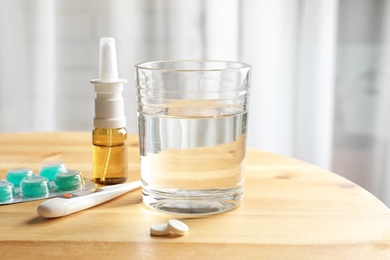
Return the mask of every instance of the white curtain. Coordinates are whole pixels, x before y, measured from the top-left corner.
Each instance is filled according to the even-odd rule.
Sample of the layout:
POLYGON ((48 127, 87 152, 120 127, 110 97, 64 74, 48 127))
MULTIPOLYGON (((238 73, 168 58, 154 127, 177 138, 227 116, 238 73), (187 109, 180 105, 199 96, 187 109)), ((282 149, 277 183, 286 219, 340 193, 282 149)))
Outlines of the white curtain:
MULTIPOLYGON (((151 60, 176 59, 215 59, 244 61, 253 65, 248 146, 298 158, 339 173, 367 188, 386 202, 390 203, 390 194, 384 191, 390 189, 390 166, 387 162, 389 143, 388 104, 390 94, 387 87, 388 49, 389 39, 382 37, 380 43, 370 45, 376 52, 378 58, 370 63, 375 63, 374 77, 366 80, 366 84, 378 90, 375 101, 362 104, 372 113, 366 118, 359 118, 356 114, 368 112, 359 105, 362 100, 352 101, 348 98, 358 91, 355 87, 349 93, 346 86, 351 82, 349 75, 360 68, 349 54, 354 47, 342 41, 354 25, 350 21, 361 15, 374 19, 387 10, 387 1, 353 0, 120 0, 38 0, 34 1, 14 0, 0 0, 0 131, 32 131, 91 130, 94 114, 94 92, 89 80, 98 76, 98 41, 100 37, 109 36, 116 38, 117 46, 119 74, 130 81, 125 91, 127 127, 130 132, 137 132, 133 79, 135 63, 151 60), (366 134, 373 140, 369 147, 362 145, 357 149, 352 136, 368 123, 370 130, 366 134), (362 163, 360 158, 362 149, 365 153, 364 172, 354 175, 356 162, 362 163), (348 123, 357 120, 359 125, 348 123)), ((390 24, 388 20, 376 19, 370 26, 380 27, 384 35, 390 24)), ((360 29, 368 33, 373 28, 364 26, 360 29)))
POLYGON ((390 205, 390 2, 387 1, 380 6, 383 8, 381 12, 383 21, 383 29, 381 32, 381 39, 378 50, 374 51, 376 57, 378 57, 378 64, 374 65, 376 74, 374 80, 375 83, 372 87, 376 89, 374 107, 372 134, 374 142, 373 143, 369 167, 372 168, 373 176, 372 181, 373 185, 367 185, 367 188, 371 190, 388 205, 390 205))
POLYGON ((390 96, 389 88, 390 84, 389 77, 390 41, 389 37, 390 29, 390 1, 386 0, 379 1, 359 0, 340 0, 339 9, 335 88, 335 116, 332 169, 364 187, 373 193, 389 206, 390 204, 390 96))

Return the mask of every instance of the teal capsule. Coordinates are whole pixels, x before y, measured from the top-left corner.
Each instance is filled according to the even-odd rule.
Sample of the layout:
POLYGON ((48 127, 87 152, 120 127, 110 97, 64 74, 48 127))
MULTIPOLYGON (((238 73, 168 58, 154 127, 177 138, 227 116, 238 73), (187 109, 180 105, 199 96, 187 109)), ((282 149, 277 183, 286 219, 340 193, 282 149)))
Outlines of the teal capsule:
POLYGON ((65 191, 73 190, 77 189, 81 187, 83 182, 82 177, 79 171, 73 170, 68 170, 67 172, 59 173, 55 176, 54 181, 55 183, 58 187, 58 189, 65 191))
POLYGON ((33 177, 28 177, 23 179, 20 185, 21 189, 21 193, 23 197, 34 198, 47 197, 49 194, 50 187, 49 186, 49 181, 47 178, 40 176, 31 176, 33 177))
POLYGON ((6 181, 0 181, 0 202, 12 201, 14 197, 15 193, 14 184, 10 182, 6 181))

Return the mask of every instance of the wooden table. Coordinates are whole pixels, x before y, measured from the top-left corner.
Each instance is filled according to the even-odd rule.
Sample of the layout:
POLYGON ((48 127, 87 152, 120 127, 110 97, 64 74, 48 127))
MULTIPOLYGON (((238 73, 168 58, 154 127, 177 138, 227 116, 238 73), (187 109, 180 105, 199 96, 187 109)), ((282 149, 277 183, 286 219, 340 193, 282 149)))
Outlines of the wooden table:
MULTIPOLYGON (((38 201, 0 206, 0 259, 12 259, 16 257, 35 259, 228 259, 390 259, 390 210, 370 193, 351 182, 333 173, 294 159, 256 150, 248 149, 245 198, 241 206, 234 210, 223 214, 203 218, 181 219, 191 227, 187 236, 152 237, 149 233, 150 224, 167 221, 171 216, 146 209, 141 202, 141 190, 134 191, 101 205, 66 217, 54 219, 44 219, 37 215, 36 208, 43 201, 38 201)), ((30 167, 37 171, 42 161, 64 161, 69 168, 81 170, 87 177, 91 177, 91 134, 86 132, 63 132, 59 133, 0 133, 0 176, 4 179, 7 169, 18 167, 30 167)), ((130 180, 139 179, 139 158, 137 135, 129 135, 129 170, 130 180)))

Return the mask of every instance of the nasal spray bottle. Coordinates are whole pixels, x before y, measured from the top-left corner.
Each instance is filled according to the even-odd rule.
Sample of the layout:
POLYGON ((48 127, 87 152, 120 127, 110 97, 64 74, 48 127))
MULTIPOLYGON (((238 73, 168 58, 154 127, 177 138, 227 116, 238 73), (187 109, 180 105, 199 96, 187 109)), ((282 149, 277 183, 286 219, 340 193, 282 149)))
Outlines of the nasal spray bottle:
POLYGON ((118 78, 117 61, 116 54, 115 39, 111 38, 100 38, 100 44, 99 67, 99 79, 90 80, 95 86, 96 95, 95 104, 95 108, 94 129, 92 134, 93 150, 93 181, 99 184, 108 185, 122 183, 127 180, 127 146, 126 141, 127 137, 126 124, 126 119, 124 113, 124 101, 122 96, 123 86, 126 80, 118 78))

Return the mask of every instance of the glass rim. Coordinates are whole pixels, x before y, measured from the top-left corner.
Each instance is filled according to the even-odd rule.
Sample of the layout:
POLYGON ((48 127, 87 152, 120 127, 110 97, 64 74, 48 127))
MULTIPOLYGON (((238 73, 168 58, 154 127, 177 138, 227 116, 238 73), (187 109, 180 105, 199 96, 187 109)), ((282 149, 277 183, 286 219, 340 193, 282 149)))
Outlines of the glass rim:
POLYGON ((216 60, 158 60, 154 61, 150 61, 139 63, 135 65, 136 69, 141 69, 155 71, 162 71, 183 72, 200 72, 205 71, 203 72, 217 71, 238 70, 252 67, 250 64, 238 61, 216 60), (162 64, 166 63, 201 63, 222 63, 239 65, 236 67, 212 68, 208 69, 191 69, 169 68, 155 68, 150 65, 157 64, 162 64))

